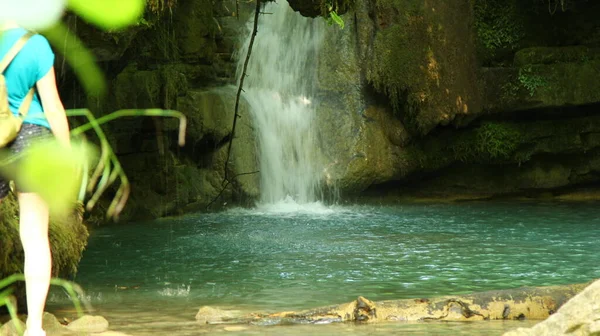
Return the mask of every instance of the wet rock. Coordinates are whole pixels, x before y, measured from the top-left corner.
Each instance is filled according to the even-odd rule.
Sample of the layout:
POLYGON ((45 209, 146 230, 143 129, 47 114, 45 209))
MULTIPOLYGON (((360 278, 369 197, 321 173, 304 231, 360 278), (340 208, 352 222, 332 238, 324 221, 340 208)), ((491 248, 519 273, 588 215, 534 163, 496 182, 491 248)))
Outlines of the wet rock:
POLYGON ((368 51, 365 46, 372 44, 369 39, 373 36, 373 23, 368 14, 367 4, 358 2, 356 12, 356 21, 350 20, 345 23, 347 27, 343 30, 333 27, 325 27, 327 33, 319 53, 317 80, 319 93, 316 117, 317 137, 322 152, 323 172, 323 181, 326 186, 334 186, 344 194, 359 192, 373 184, 381 183, 391 179, 401 167, 398 161, 398 146, 405 144, 410 139, 401 121, 393 117, 391 109, 381 104, 376 104, 365 99, 365 93, 368 89, 368 85, 361 73, 361 65, 367 58, 368 51))
POLYGON ((225 327, 224 330, 227 331, 232 332, 236 332, 243 331, 248 329, 247 327, 239 326, 233 326, 229 327, 225 327))
MULTIPOLYGON (((267 314, 257 312, 236 318, 235 323, 251 323, 255 325, 300 324, 315 324, 339 322, 352 322, 374 323, 386 321, 422 321, 426 320, 449 321, 475 321, 508 319, 513 320, 518 319, 541 320, 546 318, 565 302, 585 288, 588 284, 576 284, 572 285, 539 287, 527 287, 505 290, 481 292, 460 296, 447 296, 427 298, 392 300, 373 302, 361 296, 355 301, 343 304, 321 307, 303 311, 289 311, 267 314)), ((221 312, 217 311, 213 315, 220 316, 221 312)))
POLYGON ((53 314, 46 312, 43 314, 43 318, 42 323, 44 330, 49 334, 60 333, 65 331, 65 326, 63 326, 53 314))
POLYGON ((109 327, 109 323, 104 317, 100 316, 94 316, 86 315, 68 324, 66 328, 72 331, 78 332, 93 333, 101 333, 107 331, 109 327))
POLYGON ((366 320, 377 318, 377 314, 376 305, 374 302, 367 299, 361 296, 356 300, 356 306, 354 314, 355 321, 368 321, 366 320))
MULTIPOLYGON (((60 323, 54 315, 49 313, 45 312, 43 316, 42 324, 43 328, 47 333, 49 335, 58 335, 69 334, 66 330, 64 326, 60 323)), ((20 320, 11 320, 0 328, 0 336, 20 336, 14 324, 19 324, 22 330, 25 330, 25 323, 20 320)))
POLYGON ((600 334, 600 280, 593 283, 567 302, 554 314, 549 317, 544 321, 531 328, 521 328, 505 333, 504 336, 553 336, 568 335, 573 336, 596 335, 600 334))
POLYGON ((207 324, 211 324, 222 323, 240 317, 240 312, 236 311, 225 310, 208 306, 202 306, 194 318, 200 323, 207 324))
MULTIPOLYGON (((485 90, 485 110, 495 113, 502 113, 521 110, 520 114, 525 114, 535 109, 555 107, 584 105, 600 102, 600 95, 597 79, 600 74, 600 59, 594 59, 583 62, 563 62, 548 64, 526 64, 519 67, 507 68, 482 68, 481 73, 481 82, 485 90)), ((551 62, 542 56, 540 62, 551 62)), ((532 60, 521 57, 523 62, 532 60)))
POLYGON ((17 331, 16 324, 20 324, 21 330, 25 330, 25 325, 22 321, 18 320, 15 324, 15 320, 11 320, 0 327, 0 336, 17 336, 19 335, 17 331))

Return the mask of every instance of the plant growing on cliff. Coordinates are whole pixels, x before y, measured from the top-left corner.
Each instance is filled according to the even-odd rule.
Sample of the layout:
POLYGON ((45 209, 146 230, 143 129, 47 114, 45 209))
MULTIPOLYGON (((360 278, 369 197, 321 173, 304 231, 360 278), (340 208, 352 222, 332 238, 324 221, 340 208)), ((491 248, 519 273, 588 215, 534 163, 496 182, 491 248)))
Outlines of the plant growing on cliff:
POLYGON ((475 27, 478 36, 478 40, 483 47, 486 53, 493 57, 501 50, 513 50, 517 48, 521 40, 525 36, 525 31, 522 23, 519 19, 519 11, 514 0, 505 1, 497 0, 474 0, 475 27))
POLYGON ((342 30, 345 25, 343 20, 337 13, 341 5, 342 6, 348 6, 348 0, 321 0, 321 9, 322 15, 326 20, 329 25, 337 24, 342 30))
POLYGON ((455 160, 465 162, 486 162, 509 159, 517 149, 521 141, 522 137, 518 129, 508 123, 494 122, 485 122, 475 129, 467 130, 454 138, 448 146, 453 154, 455 160))
POLYGON ((546 80, 541 76, 534 71, 531 65, 529 65, 519 69, 519 73, 518 78, 519 83, 529 92, 530 96, 533 96, 538 88, 546 86, 547 84, 546 80))
POLYGON ((480 154, 485 155, 492 159, 508 159, 517 148, 520 142, 520 132, 515 128, 509 124, 496 122, 488 122, 481 125, 476 131, 476 146, 477 150, 480 154))

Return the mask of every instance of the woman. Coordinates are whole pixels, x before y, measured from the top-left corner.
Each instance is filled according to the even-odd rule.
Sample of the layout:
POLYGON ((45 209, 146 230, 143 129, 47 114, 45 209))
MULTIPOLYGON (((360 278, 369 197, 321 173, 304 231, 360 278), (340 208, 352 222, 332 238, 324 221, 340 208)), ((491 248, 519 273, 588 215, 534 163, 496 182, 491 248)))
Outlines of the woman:
MULTIPOLYGON (((66 114, 57 89, 54 66, 54 54, 46 38, 36 34, 30 38, 4 72, 8 91, 9 104, 13 113, 17 114, 18 109, 31 88, 36 88, 35 93, 22 127, 16 139, 6 147, 16 154, 26 148, 36 139, 42 139, 53 134, 59 143, 70 149, 69 127, 66 114)), ((51 274, 51 257, 48 236, 49 214, 48 206, 39 195, 34 192, 20 188, 17 181, 16 185, 19 211, 20 236, 25 255, 25 271, 28 317, 26 325, 26 335, 31 336, 46 335, 41 325, 51 274)), ((12 21, 0 25, 0 59, 4 58, 8 51, 27 31, 12 21)), ((0 178, 0 199, 7 197, 9 190, 8 181, 0 178)), ((14 177, 18 182, 18 176, 14 177)))

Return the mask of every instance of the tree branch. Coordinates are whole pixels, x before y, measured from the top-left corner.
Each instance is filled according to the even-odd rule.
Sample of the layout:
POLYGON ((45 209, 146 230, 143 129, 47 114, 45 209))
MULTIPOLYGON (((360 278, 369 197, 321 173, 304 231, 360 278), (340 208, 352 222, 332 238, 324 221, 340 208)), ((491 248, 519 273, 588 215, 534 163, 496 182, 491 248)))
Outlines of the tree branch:
POLYGON ((245 77, 247 76, 246 73, 249 62, 252 49, 256 35, 257 35, 258 19, 260 12, 260 5, 262 0, 256 0, 256 5, 254 19, 254 24, 250 42, 248 47, 248 51, 245 60, 236 98, 234 116, 232 129, 230 141, 228 146, 227 157, 225 164, 224 179, 222 183, 224 185, 227 181, 227 184, 230 183, 228 176, 228 166, 230 158, 232 145, 234 138, 237 121, 238 117, 239 103, 245 77))

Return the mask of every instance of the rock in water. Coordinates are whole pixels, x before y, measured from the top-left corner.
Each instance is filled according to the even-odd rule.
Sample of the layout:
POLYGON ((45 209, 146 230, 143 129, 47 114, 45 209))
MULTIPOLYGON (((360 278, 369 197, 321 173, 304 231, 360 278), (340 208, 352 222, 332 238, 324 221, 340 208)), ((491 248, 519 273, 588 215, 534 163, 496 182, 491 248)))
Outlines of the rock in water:
POLYGON ((230 321, 235 318, 240 316, 239 312, 235 311, 229 311, 211 307, 207 306, 202 306, 199 310, 195 317, 198 322, 206 324, 221 323, 228 321, 230 321))
MULTIPOLYGON (((17 330, 15 326, 15 321, 11 320, 0 327, 0 336, 14 336, 18 335, 17 330)), ((19 323, 23 331, 24 329, 25 331, 25 325, 22 321, 18 320, 17 319, 17 323, 19 323)))
POLYGON ((101 316, 94 316, 86 315, 70 323, 67 327, 69 330, 78 332, 87 333, 101 333, 107 331, 109 326, 109 322, 105 318, 101 316))
POLYGON ((561 335, 578 336, 595 336, 600 335, 600 280, 597 280, 562 306, 557 312, 538 324, 531 328, 520 328, 506 333, 502 336, 557 336, 561 335))

